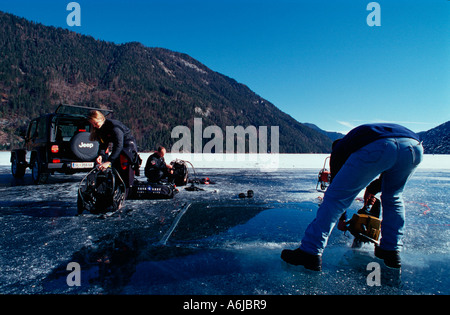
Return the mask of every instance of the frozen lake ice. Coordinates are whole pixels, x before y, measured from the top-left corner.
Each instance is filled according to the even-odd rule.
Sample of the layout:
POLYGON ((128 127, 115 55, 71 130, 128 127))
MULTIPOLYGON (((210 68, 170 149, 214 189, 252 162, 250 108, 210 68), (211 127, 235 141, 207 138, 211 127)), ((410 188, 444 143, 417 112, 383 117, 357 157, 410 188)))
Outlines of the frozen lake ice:
MULTIPOLYGON (((450 187, 450 172, 448 156, 434 158, 440 165, 425 163, 411 179, 404 194, 407 208, 407 216, 401 273, 387 268, 373 255, 373 245, 368 244, 357 250, 351 248, 353 237, 334 229, 323 257, 323 271, 317 272, 287 265, 280 258, 281 249, 297 247, 306 227, 314 217, 323 194, 315 190, 318 172, 323 165, 324 156, 308 157, 291 155, 289 161, 281 160, 280 167, 266 171, 258 164, 219 168, 206 168, 211 161, 193 161, 198 178, 209 177, 216 185, 198 185, 205 191, 188 191, 179 186, 180 192, 171 200, 139 200, 127 201, 124 208, 108 216, 90 215, 76 216, 76 193, 83 174, 51 176, 47 185, 32 186, 29 170, 22 180, 12 178, 8 162, 0 166, 0 294, 7 294, 201 294, 272 294, 276 295, 301 294, 450 294, 450 207, 448 201, 448 191, 450 187), (68 286, 67 279, 70 272, 66 268, 70 262, 80 263, 81 286, 68 286), (381 286, 371 286, 367 281, 371 271, 366 268, 372 261, 380 264, 381 286), (239 199, 238 193, 254 190, 254 198, 239 199), (302 157, 308 162, 296 167, 302 157)), ((357 211, 363 203, 356 199, 349 210, 350 214, 357 211)))

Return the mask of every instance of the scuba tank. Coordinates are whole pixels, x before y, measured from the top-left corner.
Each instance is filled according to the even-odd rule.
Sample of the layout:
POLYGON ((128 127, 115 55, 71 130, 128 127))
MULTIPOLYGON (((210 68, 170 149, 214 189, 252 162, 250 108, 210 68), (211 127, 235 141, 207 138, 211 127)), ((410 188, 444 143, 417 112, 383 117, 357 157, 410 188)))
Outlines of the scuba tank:
POLYGON ((183 186, 187 185, 188 181, 189 171, 188 173, 187 161, 176 159, 170 163, 172 166, 173 173, 170 177, 175 185, 178 186, 183 186))

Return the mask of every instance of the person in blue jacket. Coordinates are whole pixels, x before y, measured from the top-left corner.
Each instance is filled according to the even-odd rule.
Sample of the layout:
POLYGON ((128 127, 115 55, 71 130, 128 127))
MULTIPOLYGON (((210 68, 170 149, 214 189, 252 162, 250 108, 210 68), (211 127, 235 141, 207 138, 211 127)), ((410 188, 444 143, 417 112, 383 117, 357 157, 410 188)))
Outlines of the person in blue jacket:
POLYGON ((302 265, 308 269, 320 271, 322 263, 322 254, 332 230, 342 214, 351 204, 360 191, 366 187, 371 181, 381 174, 381 193, 382 213, 381 238, 379 246, 375 246, 375 256, 384 260, 385 265, 392 268, 401 268, 400 252, 405 221, 405 211, 402 196, 406 183, 422 160, 423 156, 423 149, 418 135, 406 128, 396 124, 381 123, 361 125, 352 130, 344 137, 333 145, 330 161, 331 183, 324 195, 323 201, 318 210, 315 219, 308 225, 299 248, 294 250, 286 249, 282 251, 281 257, 285 262, 295 265, 302 265))

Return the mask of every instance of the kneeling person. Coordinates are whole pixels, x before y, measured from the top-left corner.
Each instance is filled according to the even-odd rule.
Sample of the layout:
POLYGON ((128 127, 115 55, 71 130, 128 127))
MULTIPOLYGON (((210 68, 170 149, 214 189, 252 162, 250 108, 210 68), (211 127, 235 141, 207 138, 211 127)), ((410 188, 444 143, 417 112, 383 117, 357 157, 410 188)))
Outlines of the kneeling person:
POLYGON ((166 150, 164 147, 158 147, 158 150, 149 157, 146 163, 145 170, 145 175, 149 182, 159 182, 164 179, 170 179, 170 176, 173 172, 171 164, 166 164, 164 157, 166 150))

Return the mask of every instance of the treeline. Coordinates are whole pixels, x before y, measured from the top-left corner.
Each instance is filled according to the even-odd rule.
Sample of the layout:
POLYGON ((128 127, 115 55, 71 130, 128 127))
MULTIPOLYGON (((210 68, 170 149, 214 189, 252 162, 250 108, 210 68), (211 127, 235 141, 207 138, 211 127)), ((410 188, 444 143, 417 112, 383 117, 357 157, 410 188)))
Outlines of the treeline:
POLYGON ((235 80, 213 71, 187 55, 161 48, 149 48, 135 42, 119 45, 99 40, 63 29, 34 23, 12 15, 0 12, 0 84, 1 102, 0 117, 8 121, 8 128, 2 127, 2 132, 18 136, 23 128, 22 124, 37 116, 53 111, 62 102, 94 107, 104 106, 114 110, 113 116, 133 128, 140 150, 153 150, 158 145, 164 145, 169 148, 177 140, 170 137, 171 130, 176 126, 182 125, 192 128, 194 117, 201 117, 205 126, 216 125, 225 130, 225 126, 280 126, 280 152, 298 153, 303 152, 329 152, 332 142, 320 133, 301 124, 235 80))

